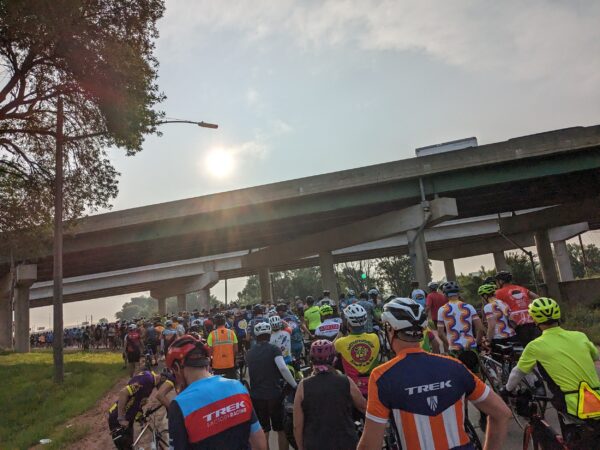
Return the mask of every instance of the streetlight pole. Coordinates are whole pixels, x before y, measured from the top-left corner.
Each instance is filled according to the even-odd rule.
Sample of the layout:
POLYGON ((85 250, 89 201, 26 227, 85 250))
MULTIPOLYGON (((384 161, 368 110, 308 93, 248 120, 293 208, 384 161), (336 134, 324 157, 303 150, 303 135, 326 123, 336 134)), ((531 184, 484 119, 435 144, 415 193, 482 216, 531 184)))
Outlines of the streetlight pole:
POLYGON ((53 291, 53 348, 54 370, 54 381, 57 383, 62 383, 64 379, 63 344, 63 227, 62 223, 63 209, 63 127, 64 120, 63 99, 59 95, 57 102, 56 141, 55 166, 55 187, 54 210, 54 230, 53 291))
MULTIPOLYGON (((64 325, 63 314, 63 226, 62 222, 63 214, 63 164, 64 154, 63 147, 65 140, 81 139, 82 137, 69 138, 65 139, 64 134, 64 108, 62 96, 57 97, 57 114, 55 139, 56 143, 55 162, 54 207, 54 233, 53 264, 53 344, 54 378, 55 383, 62 383, 64 379, 63 332, 64 325)), ((202 121, 172 120, 167 120, 156 123, 159 125, 173 123, 180 123, 193 124, 204 128, 217 129, 219 125, 202 121)))

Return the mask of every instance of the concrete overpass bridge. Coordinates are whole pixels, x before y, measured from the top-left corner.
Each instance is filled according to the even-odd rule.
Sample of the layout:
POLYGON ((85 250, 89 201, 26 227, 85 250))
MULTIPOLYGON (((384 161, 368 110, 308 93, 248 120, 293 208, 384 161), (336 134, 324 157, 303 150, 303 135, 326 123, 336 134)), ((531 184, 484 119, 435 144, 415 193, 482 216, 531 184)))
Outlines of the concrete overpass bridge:
MULTIPOLYGON (((499 220, 499 228, 509 234, 529 233, 538 248, 544 278, 550 292, 559 296, 557 273, 547 229, 584 222, 593 230, 600 224, 598 189, 600 185, 600 125, 558 130, 445 153, 414 158, 239 190, 93 216, 84 219, 67 231, 64 246, 64 277, 75 278, 243 251, 240 269, 221 270, 218 274, 259 273, 264 294, 268 298, 268 268, 280 267, 318 255, 325 284, 334 284, 333 264, 336 251, 402 235, 407 243, 387 248, 409 249, 419 281, 425 283, 427 255, 449 261, 460 251, 475 252, 476 242, 429 249, 425 237, 435 225, 450 219, 464 219, 533 208, 555 207, 499 220)), ((17 275, 16 316, 23 317, 29 306, 29 286, 34 282, 48 282, 52 276, 52 259, 50 254, 43 256, 24 255, 23 262, 36 265, 37 273, 23 268, 17 275)), ((0 322, 7 323, 10 313, 6 290, 0 282, 0 322)), ((9 252, 0 245, 0 274, 8 272, 9 252)), ((478 240, 503 251, 496 234, 478 240)), ((25 336, 25 319, 16 319, 17 335, 25 336)), ((207 286, 214 281, 214 275, 204 277, 207 286)))

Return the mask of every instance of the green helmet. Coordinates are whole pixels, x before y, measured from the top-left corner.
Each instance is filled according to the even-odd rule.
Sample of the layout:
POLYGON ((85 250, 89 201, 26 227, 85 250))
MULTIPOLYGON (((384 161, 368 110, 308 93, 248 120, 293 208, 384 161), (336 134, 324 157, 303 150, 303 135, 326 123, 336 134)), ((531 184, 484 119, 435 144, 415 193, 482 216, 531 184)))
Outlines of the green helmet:
POLYGON ((531 302, 528 307, 530 315, 536 323, 540 324, 552 319, 557 320, 561 318, 561 313, 560 308, 556 301, 550 298, 544 297, 539 297, 531 302))
POLYGON ((320 307, 320 315, 322 316, 333 315, 333 308, 329 305, 324 305, 320 307))
POLYGON ((494 295, 494 294, 496 290, 496 286, 492 284, 482 284, 478 289, 478 294, 479 296, 488 295, 494 295))

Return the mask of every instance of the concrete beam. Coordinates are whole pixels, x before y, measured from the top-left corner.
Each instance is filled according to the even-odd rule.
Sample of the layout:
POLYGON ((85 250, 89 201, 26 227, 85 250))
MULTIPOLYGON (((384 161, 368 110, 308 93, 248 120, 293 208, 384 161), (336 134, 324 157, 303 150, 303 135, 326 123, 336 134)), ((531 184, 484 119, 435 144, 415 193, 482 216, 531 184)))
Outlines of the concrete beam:
MULTIPOLYGON (((242 262, 243 267, 268 267, 303 257, 315 255, 321 252, 334 250, 395 235, 422 226, 424 219, 424 213, 422 205, 416 205, 399 211, 395 211, 360 221, 347 224, 322 232, 304 236, 297 239, 263 249, 243 257, 242 262)), ((445 198, 438 198, 430 202, 431 217, 427 225, 432 226, 445 220, 458 215, 455 199, 445 198)))
POLYGON ((558 280, 558 276, 550 241, 547 231, 543 230, 535 231, 535 237, 536 247, 542 273, 547 290, 548 296, 556 300, 560 303, 561 297, 558 280))
MULTIPOLYGON (((155 294, 159 297, 171 297, 199 291, 203 289, 210 289, 219 282, 219 274, 216 272, 208 272, 196 277, 192 277, 175 281, 173 282, 163 284, 163 286, 153 289, 151 292, 155 294)), ((178 298, 178 307, 183 304, 183 300, 180 304, 178 298)))
POLYGON ((156 297, 152 296, 153 298, 157 298, 158 313, 160 317, 164 317, 165 316, 167 312, 166 305, 166 297, 156 297))
POLYGON ((452 259, 443 260, 446 279, 446 281, 455 281, 456 279, 456 272, 454 262, 452 259))
POLYGON ((339 296, 337 286, 337 279, 334 265, 333 256, 331 252, 321 252, 319 255, 319 263, 321 271, 322 285, 322 290, 330 290, 330 298, 337 302, 339 296))
POLYGON ((576 223, 590 221, 596 218, 600 218, 600 196, 575 203, 567 203, 551 207, 537 211, 499 219, 500 230, 507 235, 526 232, 534 232, 538 230, 544 230, 576 223))
POLYGON ((208 311, 211 307, 210 302, 210 289, 203 289, 198 292, 199 299, 200 301, 200 308, 201 312, 204 309, 208 311))
POLYGON ((0 348, 5 349, 12 349, 13 345, 12 339, 13 335, 12 301, 10 296, 11 292, 12 274, 9 273, 0 278, 0 348))
POLYGON ((497 251, 493 253, 495 268, 497 272, 502 271, 509 271, 509 267, 507 263, 505 255, 503 251, 497 251))
POLYGON ((258 270, 259 281, 261 293, 261 302, 268 302, 272 301, 273 294, 269 269, 264 267, 263 267, 258 270))
POLYGON ((25 353, 30 351, 30 304, 29 300, 30 292, 30 288, 37 278, 37 265, 19 265, 16 271, 16 283, 14 295, 15 321, 15 351, 21 353, 25 353))
POLYGON ((426 291, 426 287, 430 280, 428 263, 429 263, 423 230, 408 230, 406 233, 409 244, 409 255, 414 276, 418 282, 420 288, 426 291))
POLYGON ((178 294, 177 297, 177 303, 178 313, 180 312, 187 311, 187 301, 186 294, 178 294))
POLYGON ((574 280, 574 275, 569 256, 569 254, 566 242, 564 240, 560 241, 553 242, 554 251, 556 259, 558 266, 560 277, 561 282, 565 282, 574 280))

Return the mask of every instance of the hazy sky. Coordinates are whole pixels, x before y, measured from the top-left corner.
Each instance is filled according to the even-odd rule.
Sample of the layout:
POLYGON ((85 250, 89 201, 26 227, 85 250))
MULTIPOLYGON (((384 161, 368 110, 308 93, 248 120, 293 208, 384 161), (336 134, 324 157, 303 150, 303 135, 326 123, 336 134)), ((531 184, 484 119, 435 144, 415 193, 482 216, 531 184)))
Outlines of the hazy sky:
MULTIPOLYGON (((552 129, 600 123, 600 2, 594 1, 398 1, 234 1, 168 0, 166 14, 159 24, 161 35, 156 45, 160 69, 159 86, 168 97, 162 106, 169 117, 216 122, 221 127, 217 131, 182 125, 165 125, 162 137, 147 138, 143 152, 134 157, 124 157, 120 151, 113 151, 114 163, 122 175, 116 210, 406 158, 414 155, 414 148, 475 135, 482 144, 552 129)), ((111 316, 129 296, 65 305, 65 319, 68 323, 82 320, 86 314, 111 316)), ((492 257, 457 262, 457 270, 469 272, 481 265, 492 266, 492 257)), ((49 321, 47 307, 32 311, 32 325, 49 321)), ((233 294, 244 282, 229 282, 233 294)), ((222 282, 213 291, 222 296, 222 282)), ((434 263, 434 273, 441 274, 439 265, 434 263)))

